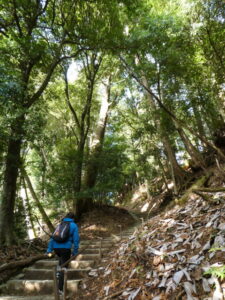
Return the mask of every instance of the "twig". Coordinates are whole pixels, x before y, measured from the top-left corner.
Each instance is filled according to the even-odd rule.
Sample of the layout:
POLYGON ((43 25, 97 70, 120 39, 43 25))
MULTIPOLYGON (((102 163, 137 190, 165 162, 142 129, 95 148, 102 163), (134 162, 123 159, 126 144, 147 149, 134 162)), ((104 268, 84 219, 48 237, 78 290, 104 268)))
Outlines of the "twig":
POLYGON ((203 198, 203 200, 208 201, 212 201, 211 197, 199 191, 193 191, 193 192, 203 198))
POLYGON ((185 293, 185 291, 183 289, 176 297, 175 299, 178 300, 182 299, 181 298, 185 293))
POLYGON ((34 216, 38 223, 41 228, 44 232, 45 233, 50 237, 52 236, 47 232, 45 230, 41 224, 40 224, 39 220, 35 214, 34 216))
POLYGON ((219 187, 217 188, 198 188, 191 190, 194 192, 211 192, 209 193, 223 192, 225 191, 225 187, 219 187))
POLYGON ((116 292, 102 299, 105 300, 112 299, 113 298, 117 296, 118 296, 123 293, 126 289, 124 289, 118 292, 116 292))

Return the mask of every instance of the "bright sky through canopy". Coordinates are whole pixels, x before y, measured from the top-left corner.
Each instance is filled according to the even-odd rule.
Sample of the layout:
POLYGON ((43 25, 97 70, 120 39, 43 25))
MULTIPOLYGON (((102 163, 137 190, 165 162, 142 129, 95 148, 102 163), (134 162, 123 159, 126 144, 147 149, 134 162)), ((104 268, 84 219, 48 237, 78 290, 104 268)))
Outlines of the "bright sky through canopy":
POLYGON ((79 72, 80 67, 79 66, 76 62, 73 61, 70 65, 67 73, 68 79, 69 82, 72 83, 78 78, 79 72))

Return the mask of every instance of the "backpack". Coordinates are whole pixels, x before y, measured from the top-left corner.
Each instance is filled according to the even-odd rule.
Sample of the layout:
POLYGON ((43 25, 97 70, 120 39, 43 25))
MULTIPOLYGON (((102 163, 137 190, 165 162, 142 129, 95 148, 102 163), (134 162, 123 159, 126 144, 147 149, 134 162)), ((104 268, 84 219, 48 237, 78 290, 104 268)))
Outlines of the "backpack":
POLYGON ((70 233, 70 222, 62 221, 56 228, 52 236, 52 237, 55 241, 59 243, 63 243, 67 241, 69 239, 70 233))

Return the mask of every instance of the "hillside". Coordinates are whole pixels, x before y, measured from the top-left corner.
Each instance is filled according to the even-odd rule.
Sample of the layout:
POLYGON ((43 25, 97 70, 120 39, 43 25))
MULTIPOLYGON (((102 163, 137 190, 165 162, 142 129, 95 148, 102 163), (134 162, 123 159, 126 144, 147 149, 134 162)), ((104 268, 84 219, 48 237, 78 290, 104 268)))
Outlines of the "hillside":
POLYGON ((225 29, 225 2, 220 0, 55 0, 0 0, 0 288, 1 300, 58 300, 57 293, 77 297, 78 289, 80 299, 153 299, 222 300, 225 286, 224 252, 225 144, 225 29), (63 271, 69 283, 63 292, 63 271), (57 237, 52 239, 46 254, 47 243, 54 232, 57 237), (64 263, 69 269, 63 270, 64 263))
MULTIPOLYGON (((175 205, 160 212, 139 226, 131 238, 122 242, 118 249, 113 249, 103 265, 96 270, 97 276, 84 283, 82 294, 79 299, 152 299, 156 300, 163 299, 213 299, 222 300, 225 295, 225 269, 224 265, 225 259, 223 254, 225 250, 225 220, 224 216, 225 208, 224 202, 225 198, 224 192, 203 192, 203 198, 191 192, 187 201, 181 205, 175 205)), ((210 180, 213 184, 215 177, 210 180)))
MULTIPOLYGON (((202 299, 223 300, 225 296, 225 259, 223 254, 225 250, 225 196, 224 189, 220 175, 216 167, 212 167, 206 172, 198 173, 199 178, 179 196, 165 203, 165 192, 160 194, 149 197, 144 186, 135 189, 126 203, 126 209, 112 206, 99 207, 92 211, 83 215, 82 219, 78 223, 80 231, 81 240, 92 243, 97 239, 110 237, 115 235, 120 236, 120 232, 130 228, 136 228, 132 236, 125 238, 110 248, 110 252, 104 253, 102 261, 94 266, 88 273, 88 277, 83 279, 78 294, 68 297, 82 300, 86 299, 97 300, 116 299, 143 300, 148 299, 161 300, 202 299)), ((25 261, 27 257, 32 260, 35 255, 42 255, 45 251, 48 237, 43 234, 43 240, 34 240, 15 247, 1 250, 1 257, 6 265, 13 260, 17 262, 25 261)), ((1 283, 5 282, 7 278, 20 272, 22 266, 18 266, 1 272, 1 283)))

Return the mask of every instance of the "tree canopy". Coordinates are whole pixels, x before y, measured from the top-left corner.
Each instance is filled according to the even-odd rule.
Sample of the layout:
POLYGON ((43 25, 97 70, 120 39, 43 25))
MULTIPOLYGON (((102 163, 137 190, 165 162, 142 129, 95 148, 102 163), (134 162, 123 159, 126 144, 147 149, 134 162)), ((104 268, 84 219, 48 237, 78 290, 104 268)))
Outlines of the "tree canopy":
MULTIPOLYGON (((1 184, 0 237, 2 244, 12 244, 20 232, 14 218, 26 213, 35 233, 35 216, 39 216, 48 228, 52 229, 51 220, 58 211, 73 210, 78 216, 95 205, 123 203, 126 193, 139 184, 151 182, 156 176, 161 177, 165 185, 173 183, 172 194, 177 195, 182 191, 184 184, 193 174, 193 170, 202 169, 215 162, 219 163, 225 159, 221 134, 224 129, 224 37, 224 2, 217 0, 154 1, 150 0, 133 1, 127 0, 116 1, 96 0, 92 1, 44 0, 0 0, 0 139, 0 180, 1 184), (192 169, 187 171, 187 165, 192 169)), ((23 238, 24 231, 18 237, 23 238)))

